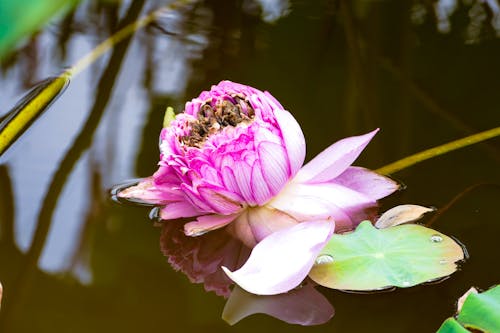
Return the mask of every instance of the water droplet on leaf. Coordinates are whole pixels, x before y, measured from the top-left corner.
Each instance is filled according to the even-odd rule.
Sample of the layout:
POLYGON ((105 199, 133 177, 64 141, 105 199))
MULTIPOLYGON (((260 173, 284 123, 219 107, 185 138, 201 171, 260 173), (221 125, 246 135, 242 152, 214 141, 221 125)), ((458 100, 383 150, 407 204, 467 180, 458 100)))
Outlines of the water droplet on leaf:
POLYGON ((318 256, 315 262, 318 265, 327 264, 333 262, 333 256, 327 254, 323 254, 323 255, 318 256))
POLYGON ((443 241, 443 237, 438 234, 437 234, 430 236, 430 240, 435 243, 439 243, 439 242, 443 241))

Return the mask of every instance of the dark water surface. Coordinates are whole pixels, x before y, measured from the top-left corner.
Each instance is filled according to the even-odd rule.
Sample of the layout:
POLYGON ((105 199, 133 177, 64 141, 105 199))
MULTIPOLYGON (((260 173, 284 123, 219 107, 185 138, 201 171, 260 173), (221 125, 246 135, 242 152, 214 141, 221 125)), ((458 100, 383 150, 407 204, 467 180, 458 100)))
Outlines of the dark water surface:
MULTIPOLYGON (((426 1, 278 1, 279 7, 263 13, 256 1, 201 1, 188 8, 165 15, 157 23, 141 30, 72 80, 67 90, 0 160, 0 280, 5 288, 0 317, 0 332, 278 332, 312 331, 323 332, 433 332, 454 312, 455 302, 471 285, 485 289, 499 282, 498 249, 500 230, 500 140, 495 139, 430 160, 392 175, 408 187, 384 201, 383 209, 407 202, 442 208, 426 220, 433 219, 433 227, 462 241, 471 255, 461 270, 442 283, 377 294, 353 294, 319 288, 335 308, 335 316, 324 326, 302 328, 262 315, 252 316, 231 327, 220 318, 226 300, 188 281, 185 275, 173 270, 160 250, 160 231, 148 218, 148 209, 118 205, 109 200, 109 188, 127 179, 148 176, 156 169, 158 136, 167 104, 180 111, 185 102, 224 78, 270 91, 299 120, 308 142, 308 159, 340 138, 382 128, 356 164, 375 169, 412 153, 500 125, 500 16, 498 1, 437 1, 435 7, 426 1)), ((6 113, 33 84, 58 73, 116 30, 118 26, 166 3, 161 1, 85 2, 70 14, 57 20, 31 39, 2 66, 0 97, 0 112, 6 113)))

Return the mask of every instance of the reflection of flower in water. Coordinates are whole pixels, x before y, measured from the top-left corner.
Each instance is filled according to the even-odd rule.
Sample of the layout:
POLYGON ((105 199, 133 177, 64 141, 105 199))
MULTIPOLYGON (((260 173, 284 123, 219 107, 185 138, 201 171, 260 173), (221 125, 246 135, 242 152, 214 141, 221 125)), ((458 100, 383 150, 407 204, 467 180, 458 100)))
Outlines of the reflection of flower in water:
POLYGON ((192 283, 203 283, 206 291, 213 291, 220 296, 228 297, 230 293, 230 287, 233 283, 222 271, 221 266, 229 267, 232 269, 238 269, 244 261, 248 258, 250 252, 249 248, 223 230, 217 230, 208 234, 203 237, 189 237, 184 234, 182 224, 175 222, 163 223, 162 230, 162 234, 160 240, 161 249, 174 269, 179 270, 185 274, 192 283))
POLYGON ((173 268, 182 272, 194 283, 203 283, 206 291, 213 291, 218 295, 228 298, 222 316, 229 324, 233 325, 244 318, 257 313, 263 313, 289 323, 307 326, 323 324, 333 316, 334 310, 328 300, 314 288, 314 284, 310 281, 304 285, 286 294, 267 296, 261 296, 250 294, 238 287, 230 289, 233 283, 222 271, 221 266, 228 267, 233 270, 238 269, 250 254, 250 249, 222 229, 214 231, 202 237, 189 237, 184 234, 182 224, 177 221, 163 224, 160 242, 162 251, 173 268))
MULTIPOLYGON (((336 231, 350 230, 363 220, 372 218, 377 208, 377 200, 393 192, 399 186, 391 180, 365 169, 350 166, 377 131, 360 136, 344 139, 332 145, 303 167, 305 152, 305 141, 299 125, 290 113, 270 94, 244 85, 223 81, 186 104, 185 112, 177 115, 161 133, 161 153, 158 171, 151 177, 119 194, 123 197, 143 200, 161 206, 160 217, 165 220, 187 218, 193 220, 183 226, 187 236, 198 236, 223 227, 250 248, 271 236, 272 241, 263 242, 261 252, 294 254, 285 256, 273 265, 281 270, 281 275, 276 281, 255 279, 251 286, 246 284, 245 289, 261 294, 272 294, 284 292, 297 286, 307 274, 317 254, 332 234, 334 226, 336 231)), ((230 276, 241 285, 237 275, 230 276)))
POLYGON ((234 288, 224 308, 222 318, 227 322, 232 325, 236 324, 240 320, 253 314, 260 313, 266 314, 291 324, 298 324, 304 326, 320 325, 325 323, 333 317, 334 313, 334 308, 326 298, 320 292, 316 290, 313 283, 307 283, 302 286, 284 294, 265 296, 250 294, 238 287, 234 288))

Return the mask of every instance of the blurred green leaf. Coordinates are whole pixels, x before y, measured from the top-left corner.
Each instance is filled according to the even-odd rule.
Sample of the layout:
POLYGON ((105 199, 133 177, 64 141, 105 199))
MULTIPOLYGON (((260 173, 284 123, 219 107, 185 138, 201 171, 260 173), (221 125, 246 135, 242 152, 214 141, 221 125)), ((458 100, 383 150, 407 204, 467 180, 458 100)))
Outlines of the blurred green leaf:
POLYGON ((309 275, 318 284, 334 289, 353 290, 375 290, 393 286, 402 287, 409 287, 450 275, 457 270, 456 262, 464 259, 464 249, 451 238, 431 229, 415 224, 400 225, 384 229, 377 229, 368 221, 364 221, 351 233, 334 235, 319 255, 316 264, 312 269, 309 275))
POLYGON ((21 1, 17 0, 2 0, 0 3, 0 60, 13 49, 19 41, 40 29, 45 24, 55 15, 74 6, 80 0, 25 0, 21 1))

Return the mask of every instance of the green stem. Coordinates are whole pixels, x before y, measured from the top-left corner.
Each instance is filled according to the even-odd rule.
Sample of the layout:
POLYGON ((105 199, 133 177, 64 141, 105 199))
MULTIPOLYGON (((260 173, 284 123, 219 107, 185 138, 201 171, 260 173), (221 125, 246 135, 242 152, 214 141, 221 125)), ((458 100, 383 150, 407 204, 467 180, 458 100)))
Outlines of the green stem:
POLYGON ((439 156, 452 151, 493 138, 500 135, 500 126, 492 129, 485 131, 460 139, 429 149, 423 151, 386 165, 376 170, 375 171, 381 174, 392 174, 424 161, 431 158, 439 156))

